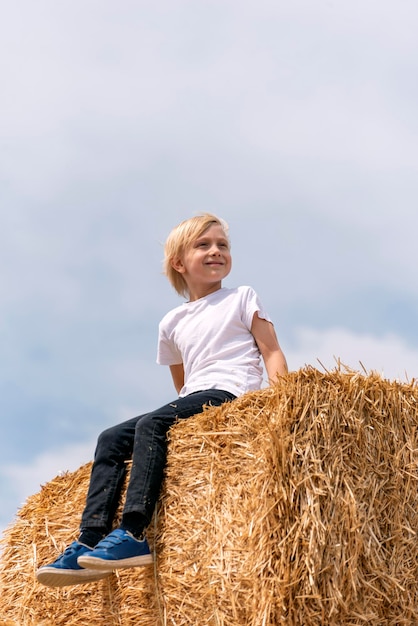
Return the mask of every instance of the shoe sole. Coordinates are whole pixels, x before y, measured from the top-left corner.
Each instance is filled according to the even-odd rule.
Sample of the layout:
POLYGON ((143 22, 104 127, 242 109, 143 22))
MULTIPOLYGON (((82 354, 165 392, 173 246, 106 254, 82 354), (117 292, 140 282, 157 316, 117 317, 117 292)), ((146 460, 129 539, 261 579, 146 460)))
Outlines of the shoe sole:
POLYGON ((150 553, 146 555, 136 556, 123 559, 113 560, 103 559, 89 555, 81 555, 77 561, 80 566, 95 570, 104 570, 124 568, 139 567, 149 565, 153 563, 153 557, 150 553))
POLYGON ((60 570, 56 568, 48 567, 43 567, 36 573, 36 577, 39 583, 49 587, 60 587, 87 583, 97 581, 109 576, 112 572, 107 567, 107 571, 98 572, 85 569, 83 570, 60 570))

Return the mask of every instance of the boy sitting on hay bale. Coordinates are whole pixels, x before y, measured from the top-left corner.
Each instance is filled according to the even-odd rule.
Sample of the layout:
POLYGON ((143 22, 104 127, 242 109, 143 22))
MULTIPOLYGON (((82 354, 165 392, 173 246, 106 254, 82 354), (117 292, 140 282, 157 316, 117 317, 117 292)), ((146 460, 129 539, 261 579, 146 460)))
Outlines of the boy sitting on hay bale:
POLYGON ((84 583, 108 576, 116 569, 148 565, 153 561, 144 532, 150 521, 160 492, 166 460, 168 430, 179 419, 186 419, 202 411, 205 405, 215 406, 231 401, 248 391, 259 389, 262 383, 262 356, 270 381, 287 372, 286 360, 280 347, 272 324, 253 289, 247 286, 231 289, 222 288, 222 281, 231 271, 231 257, 227 223, 213 215, 206 214, 185 220, 171 232, 165 244, 165 272, 169 280, 179 294, 187 297, 188 301, 168 313, 159 325, 158 363, 170 366, 173 382, 179 396, 175 401, 155 411, 134 418, 106 430, 99 436, 78 541, 74 541, 53 563, 38 568, 37 581, 52 587, 84 583), (128 458, 133 460, 120 526, 109 533, 120 498, 128 458))

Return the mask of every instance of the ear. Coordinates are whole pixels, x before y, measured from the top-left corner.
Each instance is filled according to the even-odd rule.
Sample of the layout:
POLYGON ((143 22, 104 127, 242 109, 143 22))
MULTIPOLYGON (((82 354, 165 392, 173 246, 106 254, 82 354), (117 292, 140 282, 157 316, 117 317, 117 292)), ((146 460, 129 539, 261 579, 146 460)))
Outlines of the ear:
POLYGON ((181 258, 182 257, 176 257, 171 260, 171 265, 178 273, 183 274, 185 271, 185 267, 181 258))

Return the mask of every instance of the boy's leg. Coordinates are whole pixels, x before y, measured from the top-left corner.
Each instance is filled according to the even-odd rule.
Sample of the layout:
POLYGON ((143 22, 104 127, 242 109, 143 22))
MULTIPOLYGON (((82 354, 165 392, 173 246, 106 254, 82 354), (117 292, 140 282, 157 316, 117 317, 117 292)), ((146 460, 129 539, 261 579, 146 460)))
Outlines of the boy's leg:
POLYGON ((142 417, 136 426, 131 473, 124 506, 121 527, 116 529, 100 542, 92 553, 81 556, 78 562, 85 567, 100 570, 107 568, 130 567, 152 563, 152 558, 146 540, 140 537, 151 519, 160 491, 166 462, 167 444, 167 431, 179 419, 186 419, 202 411, 205 405, 217 406, 234 399, 234 395, 224 391, 213 389, 188 395, 142 417))
POLYGON ((117 507, 126 469, 126 460, 131 458, 135 433, 136 422, 144 416, 140 416, 106 430, 99 436, 90 481, 86 504, 82 517, 79 540, 74 542, 52 563, 39 568, 36 575, 39 582, 48 586, 62 586, 93 581, 110 574, 110 570, 106 572, 97 572, 82 567, 76 562, 79 556, 91 552, 94 546, 109 532, 115 511, 117 507))
POLYGON ((126 461, 131 458, 134 444, 135 430, 137 422, 144 416, 139 416, 107 429, 100 434, 98 438, 85 506, 82 516, 80 528, 80 539, 92 547, 104 536, 110 531, 113 520, 118 504, 126 472, 126 461), (92 542, 87 540, 89 532, 92 537, 92 542), (97 536, 97 541, 93 541, 95 532, 97 536))
POLYGON ((160 491, 166 462, 167 446, 167 433, 171 426, 178 420, 188 418, 203 411, 203 407, 207 405, 217 406, 234 399, 234 395, 224 391, 215 389, 210 389, 206 391, 197 392, 181 398, 155 411, 149 413, 137 423, 136 428, 132 460, 132 467, 123 510, 123 516, 132 513, 138 513, 142 515, 146 526, 150 523, 160 491))

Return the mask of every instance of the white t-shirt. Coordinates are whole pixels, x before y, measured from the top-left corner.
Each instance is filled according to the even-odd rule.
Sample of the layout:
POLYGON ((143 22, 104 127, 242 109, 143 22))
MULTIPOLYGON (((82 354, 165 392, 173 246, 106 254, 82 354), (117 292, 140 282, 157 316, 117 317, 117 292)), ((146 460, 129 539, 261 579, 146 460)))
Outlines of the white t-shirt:
POLYGON ((250 330, 255 312, 262 318, 271 321, 265 312, 256 293, 251 287, 243 286, 236 288, 222 288, 200 299, 183 304, 166 314, 159 325, 159 334, 157 363, 164 365, 184 364, 184 385, 179 395, 184 396, 194 392, 213 388, 227 391, 238 396, 250 390, 261 389, 263 374, 260 352, 250 330))

